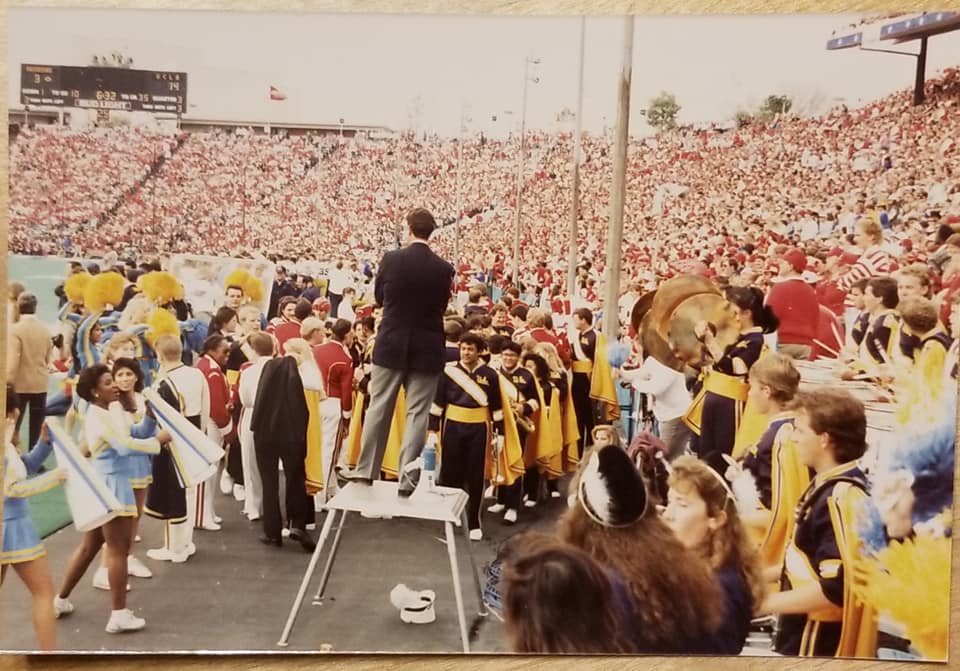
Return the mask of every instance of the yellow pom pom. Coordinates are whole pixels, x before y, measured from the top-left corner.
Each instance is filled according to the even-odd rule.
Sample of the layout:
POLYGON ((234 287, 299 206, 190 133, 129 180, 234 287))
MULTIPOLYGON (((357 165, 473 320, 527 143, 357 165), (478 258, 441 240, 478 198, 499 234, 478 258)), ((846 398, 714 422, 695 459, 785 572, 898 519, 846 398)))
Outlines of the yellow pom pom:
POLYGON ((182 299, 184 294, 182 286, 175 276, 168 272, 162 271, 153 271, 141 276, 138 282, 139 290, 158 305, 165 305, 174 300, 182 299))
POLYGON ((87 282, 84 292, 84 302, 87 309, 93 312, 102 311, 106 305, 117 306, 123 299, 125 280, 120 274, 113 272, 99 273, 87 282))
POLYGON ((933 661, 946 661, 949 636, 951 538, 928 535, 920 535, 903 542, 895 541, 877 554, 876 558, 863 560, 857 570, 854 590, 860 598, 880 613, 888 615, 905 628, 906 637, 924 658, 933 661))
POLYGON ((261 301, 264 294, 262 282, 245 268, 236 268, 227 275, 224 281, 224 289, 228 286, 234 285, 242 287, 244 291, 244 296, 253 302, 257 303, 261 301))
POLYGON ((93 277, 87 272, 81 272, 74 274, 67 278, 64 284, 64 292, 69 301, 74 304, 82 304, 84 300, 84 294, 86 286, 93 277))
POLYGON ((151 347, 155 347, 157 339, 164 335, 180 336, 180 329, 176 318, 171 312, 164 308, 155 308, 147 321, 148 328, 145 334, 145 338, 151 347))

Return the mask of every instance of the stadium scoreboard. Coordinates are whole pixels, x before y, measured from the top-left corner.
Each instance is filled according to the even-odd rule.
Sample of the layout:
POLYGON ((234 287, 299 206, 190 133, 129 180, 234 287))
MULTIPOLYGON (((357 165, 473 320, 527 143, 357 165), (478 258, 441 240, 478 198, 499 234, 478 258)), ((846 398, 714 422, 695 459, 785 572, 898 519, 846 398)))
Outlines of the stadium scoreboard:
POLYGON ((20 104, 28 105, 84 108, 102 110, 161 112, 182 114, 187 106, 187 74, 180 72, 154 71, 104 67, 82 67, 21 64, 20 104))

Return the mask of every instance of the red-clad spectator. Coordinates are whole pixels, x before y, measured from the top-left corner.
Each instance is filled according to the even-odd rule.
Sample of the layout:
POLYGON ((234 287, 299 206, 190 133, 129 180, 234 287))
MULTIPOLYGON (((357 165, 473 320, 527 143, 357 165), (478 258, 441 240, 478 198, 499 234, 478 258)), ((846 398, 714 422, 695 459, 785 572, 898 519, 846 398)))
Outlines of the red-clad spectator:
POLYGON ((767 302, 778 318, 779 322, 777 341, 779 350, 792 358, 803 360, 811 359, 820 313, 820 307, 816 292, 801 276, 807 265, 806 253, 798 249, 791 249, 779 260, 780 278, 774 281, 767 297, 767 302))

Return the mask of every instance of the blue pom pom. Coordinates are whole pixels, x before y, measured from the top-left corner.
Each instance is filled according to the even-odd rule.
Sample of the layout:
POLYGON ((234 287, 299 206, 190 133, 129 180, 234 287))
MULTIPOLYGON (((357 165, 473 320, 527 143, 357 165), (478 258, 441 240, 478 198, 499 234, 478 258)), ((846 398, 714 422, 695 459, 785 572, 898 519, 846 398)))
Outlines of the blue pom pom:
POLYGON ((613 343, 607 346, 607 359, 611 367, 618 368, 622 366, 628 359, 631 353, 630 347, 621 343, 613 343))

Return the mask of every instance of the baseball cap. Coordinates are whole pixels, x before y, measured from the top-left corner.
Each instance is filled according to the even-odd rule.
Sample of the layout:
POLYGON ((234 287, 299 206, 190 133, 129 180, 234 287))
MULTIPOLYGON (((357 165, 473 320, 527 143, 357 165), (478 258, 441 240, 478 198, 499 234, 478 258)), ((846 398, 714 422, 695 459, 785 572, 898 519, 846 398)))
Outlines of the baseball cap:
POLYGON ((795 272, 801 273, 807 268, 807 260, 806 255, 801 249, 794 248, 787 251, 781 258, 789 264, 795 272))

